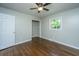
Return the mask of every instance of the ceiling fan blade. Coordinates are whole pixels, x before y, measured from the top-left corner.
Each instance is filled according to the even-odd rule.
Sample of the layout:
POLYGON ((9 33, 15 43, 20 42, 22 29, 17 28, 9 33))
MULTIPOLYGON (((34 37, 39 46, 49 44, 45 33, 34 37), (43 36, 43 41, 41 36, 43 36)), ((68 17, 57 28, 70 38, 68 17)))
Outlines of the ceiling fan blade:
POLYGON ((37 12, 40 13, 40 11, 37 12))
POLYGON ((50 10, 46 8, 42 8, 44 9, 43 10, 48 11, 50 10))
POLYGON ((42 6, 46 6, 50 4, 52 3, 46 3, 42 6))
POLYGON ((30 8, 30 10, 33 10, 38 8, 30 8))
POLYGON ((35 4, 39 7, 42 7, 43 5, 43 3, 37 3, 35 4))
POLYGON ((37 6, 39 6, 39 3, 36 3, 37 6))
POLYGON ((39 3, 41 8, 42 5, 43 7, 43 3, 39 3))

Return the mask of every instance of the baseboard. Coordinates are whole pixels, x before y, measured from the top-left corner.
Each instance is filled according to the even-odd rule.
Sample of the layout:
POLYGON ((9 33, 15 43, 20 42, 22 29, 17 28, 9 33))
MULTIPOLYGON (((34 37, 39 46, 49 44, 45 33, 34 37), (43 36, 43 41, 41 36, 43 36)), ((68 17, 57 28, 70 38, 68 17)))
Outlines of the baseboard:
POLYGON ((16 45, 24 43, 32 40, 33 39, 28 39, 30 40, 27 40, 20 42, 14 44, 6 48, 2 49, 0 49, 1 50, 3 50, 16 45))
POLYGON ((38 37, 36 36, 31 36, 34 37, 38 37))
POLYGON ((28 39, 30 40, 26 40, 21 42, 15 43, 15 45, 21 44, 32 40, 33 39, 28 39))
POLYGON ((6 49, 15 45, 16 44, 11 44, 13 45, 8 46, 5 48, 0 48, 0 50, 2 50, 6 49))
POLYGON ((50 39, 45 37, 40 37, 46 39, 47 39, 47 40, 55 42, 62 45, 66 46, 79 50, 79 47, 74 46, 69 44, 58 41, 50 39))

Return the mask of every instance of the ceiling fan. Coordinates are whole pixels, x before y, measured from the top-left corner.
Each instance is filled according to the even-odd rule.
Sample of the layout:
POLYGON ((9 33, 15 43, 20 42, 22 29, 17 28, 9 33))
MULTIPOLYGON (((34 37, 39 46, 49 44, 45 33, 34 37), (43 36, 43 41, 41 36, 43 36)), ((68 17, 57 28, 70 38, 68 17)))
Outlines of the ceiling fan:
POLYGON ((50 10, 46 8, 46 6, 52 4, 50 3, 34 3, 38 6, 34 8, 30 8, 30 10, 34 10, 37 9, 38 10, 38 14, 39 13, 44 10, 47 11, 48 11, 50 10))

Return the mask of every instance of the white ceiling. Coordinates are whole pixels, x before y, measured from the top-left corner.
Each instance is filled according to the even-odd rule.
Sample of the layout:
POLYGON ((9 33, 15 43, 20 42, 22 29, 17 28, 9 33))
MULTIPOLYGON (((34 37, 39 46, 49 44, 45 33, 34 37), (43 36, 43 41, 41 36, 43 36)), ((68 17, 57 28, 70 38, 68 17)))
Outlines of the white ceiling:
POLYGON ((79 3, 53 3, 47 6, 48 9, 51 9, 48 11, 42 11, 41 13, 37 13, 37 10, 30 10, 31 7, 35 7, 37 6, 33 3, 0 3, 0 6, 3 7, 11 9, 24 13, 38 17, 44 17, 52 14, 66 10, 75 8, 79 7, 79 3))

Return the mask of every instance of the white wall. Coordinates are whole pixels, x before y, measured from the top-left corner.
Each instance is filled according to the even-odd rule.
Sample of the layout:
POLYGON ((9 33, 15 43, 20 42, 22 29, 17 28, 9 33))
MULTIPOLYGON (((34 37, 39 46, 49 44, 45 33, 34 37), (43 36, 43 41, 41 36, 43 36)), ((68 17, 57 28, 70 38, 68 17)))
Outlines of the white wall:
POLYGON ((41 33, 42 37, 46 38, 52 41, 63 42, 61 43, 68 44, 70 46, 72 46, 78 48, 79 48, 79 8, 75 8, 77 9, 68 10, 63 12, 57 13, 55 14, 42 19, 41 20, 42 23, 41 26, 42 24, 41 29, 41 33), (49 27, 49 19, 52 19, 54 17, 61 17, 62 15, 62 29, 60 30, 50 30, 49 27))
POLYGON ((16 30, 15 28, 16 34, 15 32, 16 38, 16 43, 18 43, 31 40, 32 36, 32 20, 38 20, 38 18, 30 15, 28 15, 18 12, 8 9, 0 7, 0 13, 3 13, 15 16, 15 24, 16 30))
MULTIPOLYGON (((42 19, 41 20, 41 36, 49 39, 53 41, 53 40, 61 42, 68 44, 72 46, 78 47, 79 49, 79 25, 78 27, 79 23, 79 8, 75 8, 77 9, 74 9, 66 11, 59 13, 57 13, 53 15, 46 17, 42 19), (54 17, 59 17, 62 16, 62 30, 56 30, 58 31, 53 30, 49 30, 49 19, 52 19, 54 17)), ((15 23, 16 27, 15 31, 16 29, 16 35, 15 33, 16 37, 16 43, 22 42, 25 41, 31 40, 32 34, 32 20, 38 20, 38 18, 30 15, 28 15, 18 12, 8 9, 0 7, 0 13, 3 13, 15 16, 15 20, 16 20, 15 22, 16 24, 15 23)))

